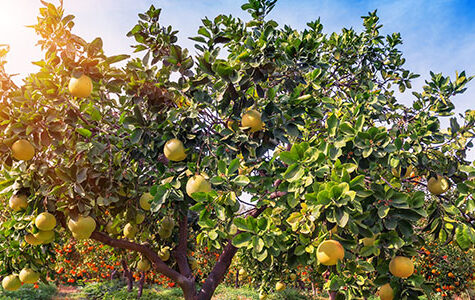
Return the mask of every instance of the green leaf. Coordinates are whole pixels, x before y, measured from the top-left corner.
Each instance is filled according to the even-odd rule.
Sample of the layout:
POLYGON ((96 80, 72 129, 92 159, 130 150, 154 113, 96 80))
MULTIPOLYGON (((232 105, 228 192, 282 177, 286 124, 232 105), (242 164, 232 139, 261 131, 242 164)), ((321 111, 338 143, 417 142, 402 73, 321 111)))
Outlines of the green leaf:
POLYGON ((116 56, 111 56, 106 58, 105 62, 108 64, 111 64, 116 63, 129 58, 131 56, 129 55, 114 55, 116 56))
POLYGON ((241 217, 236 217, 233 222, 239 230, 244 231, 251 231, 251 230, 248 226, 246 219, 245 219, 241 217))
POLYGON ((250 179, 247 176, 243 175, 238 175, 233 181, 236 185, 241 186, 245 186, 249 184, 250 183, 250 179))
POLYGON ((76 180, 77 183, 81 183, 85 181, 87 177, 87 173, 88 169, 87 167, 85 168, 83 168, 77 173, 76 180))
POLYGON ((326 123, 328 132, 330 136, 334 136, 335 135, 338 124, 338 118, 333 114, 327 119, 326 123))
POLYGON ((340 125, 340 131, 341 131, 346 134, 351 136, 355 135, 355 131, 352 126, 351 123, 347 122, 345 122, 340 125))
POLYGON ((228 167, 226 175, 230 175, 237 171, 239 167, 240 163, 240 161, 237 157, 236 159, 232 160, 228 167))
POLYGON ((250 244, 252 237, 251 233, 247 232, 242 232, 244 233, 240 233, 235 236, 232 241, 233 246, 237 247, 238 248, 246 247, 250 244))
POLYGON ((76 131, 77 132, 83 136, 87 137, 88 138, 92 136, 92 132, 90 130, 83 128, 77 128, 76 131))
POLYGON ((389 206, 382 206, 378 208, 378 215, 381 219, 385 218, 388 215, 390 208, 389 206))
POLYGON ((297 163, 299 161, 299 157, 297 153, 285 152, 281 152, 279 156, 283 163, 290 165, 297 163))
POLYGON ((143 133, 143 129, 139 128, 136 128, 133 132, 130 138, 132 144, 135 144, 139 142, 141 138, 143 133))
POLYGON ((219 185, 225 182, 226 181, 224 177, 220 176, 215 176, 210 179, 210 183, 214 185, 219 185))
POLYGON ((284 179, 285 179, 290 182, 293 182, 298 180, 303 176, 305 171, 304 170, 301 166, 300 164, 294 164, 290 166, 289 166, 286 171, 283 175, 284 179))

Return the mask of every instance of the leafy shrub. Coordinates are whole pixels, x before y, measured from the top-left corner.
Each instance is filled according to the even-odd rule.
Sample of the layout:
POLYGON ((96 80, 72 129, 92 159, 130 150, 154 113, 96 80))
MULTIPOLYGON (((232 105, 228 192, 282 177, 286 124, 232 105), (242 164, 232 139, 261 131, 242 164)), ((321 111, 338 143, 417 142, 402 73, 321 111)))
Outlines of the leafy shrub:
POLYGON ((40 283, 36 289, 33 284, 24 284, 19 290, 11 292, 12 291, 5 291, 1 287, 0 300, 19 300, 17 299, 26 300, 47 300, 51 299, 57 293, 57 288, 53 285, 48 285, 40 283))

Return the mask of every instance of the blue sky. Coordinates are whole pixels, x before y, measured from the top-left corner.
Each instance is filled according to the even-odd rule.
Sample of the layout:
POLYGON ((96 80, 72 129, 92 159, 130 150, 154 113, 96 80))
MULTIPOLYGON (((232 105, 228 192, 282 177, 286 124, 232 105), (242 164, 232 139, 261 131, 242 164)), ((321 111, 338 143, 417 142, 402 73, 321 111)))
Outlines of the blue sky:
MULTIPOLYGON (((390 0, 298 0, 279 0, 275 9, 270 16, 281 24, 287 24, 299 29, 304 28, 307 22, 320 17, 326 32, 340 31, 342 27, 352 27, 361 30, 361 16, 376 9, 384 26, 383 33, 401 32, 404 42, 402 49, 407 60, 406 67, 423 76, 413 83, 414 89, 421 87, 430 70, 452 76, 457 71, 466 70, 468 74, 475 74, 475 1, 471 0, 390 0)), ((181 44, 192 49, 192 42, 185 37, 194 36, 204 16, 213 17, 220 13, 231 14, 247 19, 247 14, 239 9, 243 1, 218 0, 96 0, 64 0, 67 13, 76 15, 75 33, 89 41, 98 36, 102 36, 107 54, 130 53, 130 45, 133 41, 125 36, 137 19, 137 13, 145 11, 151 4, 162 8, 162 23, 172 25, 180 31, 181 44)), ((12 52, 8 58, 7 70, 12 73, 20 73, 19 79, 29 72, 35 71, 35 67, 29 63, 42 57, 35 43, 35 36, 32 30, 23 26, 34 23, 40 4, 39 0, 0 0, 0 44, 11 44, 12 52)), ((459 112, 475 108, 475 84, 473 81, 464 95, 457 97, 455 102, 459 112)), ((402 98, 403 102, 410 103, 410 94, 402 98)))

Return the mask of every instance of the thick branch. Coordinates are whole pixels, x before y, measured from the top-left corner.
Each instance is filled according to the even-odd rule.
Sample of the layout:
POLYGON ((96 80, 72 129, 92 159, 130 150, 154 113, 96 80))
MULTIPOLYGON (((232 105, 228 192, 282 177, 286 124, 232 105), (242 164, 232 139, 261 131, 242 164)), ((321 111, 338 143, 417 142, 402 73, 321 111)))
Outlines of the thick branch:
POLYGON ((187 256, 187 251, 188 229, 188 218, 186 212, 182 214, 179 223, 179 238, 178 245, 175 252, 175 257, 181 274, 187 278, 192 280, 192 272, 188 263, 187 256))
POLYGON ((192 284, 190 280, 176 271, 167 266, 160 258, 157 253, 147 246, 142 244, 139 244, 125 240, 121 240, 112 238, 106 234, 102 232, 94 231, 90 238, 112 247, 134 251, 141 253, 144 256, 153 264, 154 269, 176 282, 184 291, 189 289, 190 285, 192 284))
MULTIPOLYGON (((216 264, 212 270, 209 275, 195 299, 200 300, 210 300, 216 288, 224 277, 228 269, 231 264, 232 260, 238 249, 232 245, 231 239, 227 239, 227 244, 223 250, 216 264)), ((263 205, 262 207, 256 208, 249 212, 249 216, 258 217, 267 207, 263 205)), ((280 194, 282 192, 275 192, 280 194)), ((277 194, 274 196, 277 197, 277 194)))

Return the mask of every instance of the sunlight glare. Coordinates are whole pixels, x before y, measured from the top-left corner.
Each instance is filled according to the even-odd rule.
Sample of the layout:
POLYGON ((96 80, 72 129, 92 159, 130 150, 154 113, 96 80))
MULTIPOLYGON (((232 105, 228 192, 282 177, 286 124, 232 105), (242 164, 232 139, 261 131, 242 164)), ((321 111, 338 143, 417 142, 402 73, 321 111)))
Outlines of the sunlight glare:
MULTIPOLYGON (((12 74, 20 73, 23 78, 31 69, 31 61, 38 60, 41 56, 40 48, 35 46, 37 39, 33 29, 25 26, 35 24, 36 18, 36 14, 38 10, 40 2, 29 0, 0 0, 0 44, 6 44, 10 45, 10 52, 7 57, 6 71, 12 74)), ((18 81, 18 75, 13 80, 18 81)))

